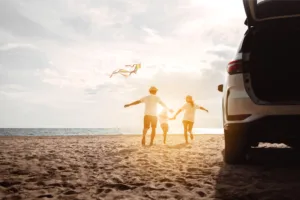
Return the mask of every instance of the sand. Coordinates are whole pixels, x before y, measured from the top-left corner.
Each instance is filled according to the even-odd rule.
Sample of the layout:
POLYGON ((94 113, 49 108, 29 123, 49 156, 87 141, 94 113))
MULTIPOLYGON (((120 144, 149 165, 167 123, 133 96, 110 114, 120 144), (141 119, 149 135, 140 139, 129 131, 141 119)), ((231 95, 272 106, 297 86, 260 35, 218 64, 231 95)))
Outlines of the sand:
POLYGON ((253 149, 250 155, 251 160, 248 165, 238 166, 231 166, 223 163, 222 153, 223 143, 223 135, 197 135, 192 144, 185 145, 183 136, 169 136, 167 145, 162 145, 162 136, 158 134, 155 146, 141 147, 140 142, 140 136, 91 136, 49 137, 0 137, 0 199, 7 200, 32 199, 64 199, 68 200, 87 199, 224 199, 228 200, 251 199, 300 199, 300 179, 299 154, 287 148, 283 145, 279 145, 275 148, 265 148, 253 149))

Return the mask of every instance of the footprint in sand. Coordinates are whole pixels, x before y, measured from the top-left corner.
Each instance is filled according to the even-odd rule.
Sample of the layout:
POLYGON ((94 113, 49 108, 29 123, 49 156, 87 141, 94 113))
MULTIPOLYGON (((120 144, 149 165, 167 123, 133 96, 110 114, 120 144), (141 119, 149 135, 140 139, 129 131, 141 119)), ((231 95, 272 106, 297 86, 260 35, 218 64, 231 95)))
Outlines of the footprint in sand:
POLYGON ((184 198, 180 195, 175 195, 175 199, 176 199, 180 200, 184 198))
POLYGON ((104 188, 100 188, 96 190, 97 195, 98 194, 102 193, 106 193, 106 194, 112 191, 113 190, 109 188, 105 189, 104 188))
POLYGON ((194 179, 196 177, 193 175, 187 175, 186 178, 190 179, 194 179))
POLYGON ((206 197, 207 195, 205 192, 200 190, 200 191, 195 192, 201 197, 206 197))
POLYGON ((162 180, 161 178, 161 182, 171 182, 173 181, 167 178, 163 178, 162 180))
POLYGON ((122 179, 122 177, 117 175, 113 175, 112 179, 111 177, 112 181, 113 181, 117 183, 121 183, 120 184, 124 182, 122 179))
POLYGON ((106 194, 112 192, 113 190, 109 188, 105 189, 104 191, 106 194))
POLYGON ((36 185, 39 186, 46 186, 46 183, 45 182, 40 180, 41 181, 36 182, 36 185))
POLYGON ((25 158, 27 160, 37 159, 39 157, 35 155, 26 155, 25 158))
POLYGON ((70 164, 69 166, 72 170, 76 170, 77 171, 79 169, 80 165, 74 164, 70 164))
POLYGON ((180 183, 181 184, 186 184, 186 180, 183 178, 176 178, 176 182, 180 183))
POLYGON ((79 193, 73 190, 69 190, 67 191, 63 194, 68 195, 78 194, 79 193))
POLYGON ((124 184, 118 183, 114 184, 107 184, 103 185, 103 187, 116 188, 114 189, 121 190, 130 190, 135 188, 135 187, 124 184))
MULTIPOLYGON (((11 162, 6 161, 2 161, 1 163, 0 161, 0 165, 11 165, 11 162)), ((3 157, 2 159, 4 159, 3 157)))
POLYGON ((16 193, 19 192, 20 188, 21 187, 18 188, 14 186, 10 187, 7 191, 12 193, 16 193))
POLYGON ((146 185, 145 183, 132 183, 131 185, 138 187, 140 187, 146 185))
POLYGON ((195 172, 199 170, 198 168, 187 168, 187 171, 190 172, 195 172))
POLYGON ((22 200, 23 199, 22 196, 18 195, 14 195, 12 196, 8 197, 10 198, 3 198, 5 199, 18 200, 22 200))
POLYGON ((54 196, 50 194, 43 194, 45 195, 41 195, 36 198, 53 198, 54 196))
POLYGON ((132 153, 138 150, 136 149, 123 149, 121 150, 117 153, 122 154, 127 154, 132 153))
POLYGON ((146 164, 150 162, 146 159, 142 158, 138 158, 136 161, 143 163, 147 163, 146 164))
POLYGON ((0 186, 7 188, 13 186, 14 185, 18 185, 22 183, 19 181, 2 181, 1 183, 0 181, 0 186))
POLYGON ((167 189, 163 188, 157 188, 149 186, 146 186, 141 188, 145 191, 156 191, 154 190, 159 191, 164 191, 167 189))
POLYGON ((165 186, 168 188, 175 186, 175 184, 168 182, 166 184, 165 182, 165 186))
POLYGON ((157 198, 161 199, 170 199, 170 196, 164 195, 162 195, 157 198))
POLYGON ((36 178, 29 178, 24 181, 26 182, 37 182, 39 180, 36 178))
POLYGON ((11 172, 11 174, 18 175, 26 175, 30 174, 28 171, 24 170, 15 170, 11 172))

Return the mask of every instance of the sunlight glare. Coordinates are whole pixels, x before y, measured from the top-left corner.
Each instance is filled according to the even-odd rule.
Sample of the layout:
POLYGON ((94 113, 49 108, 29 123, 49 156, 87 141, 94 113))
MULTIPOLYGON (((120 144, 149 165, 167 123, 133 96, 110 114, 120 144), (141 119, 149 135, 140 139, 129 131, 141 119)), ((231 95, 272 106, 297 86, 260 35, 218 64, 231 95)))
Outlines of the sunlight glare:
POLYGON ((164 107, 158 106, 157 109, 157 114, 160 114, 162 112, 163 108, 164 107))

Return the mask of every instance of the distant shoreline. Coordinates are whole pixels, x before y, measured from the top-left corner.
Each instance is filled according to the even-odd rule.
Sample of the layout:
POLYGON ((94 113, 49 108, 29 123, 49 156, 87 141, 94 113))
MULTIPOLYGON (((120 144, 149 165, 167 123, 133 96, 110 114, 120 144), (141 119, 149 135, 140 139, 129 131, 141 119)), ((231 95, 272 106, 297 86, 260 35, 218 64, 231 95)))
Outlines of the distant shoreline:
MULTIPOLYGON (((77 137, 81 138, 94 137, 117 137, 121 136, 136 137, 134 136, 139 137, 143 134, 140 133, 136 133, 138 134, 111 134, 100 135, 102 134, 96 135, 14 135, 0 136, 0 139, 5 138, 53 138, 70 137, 77 137)), ((195 134, 193 135, 209 136, 213 135, 217 136, 220 135, 224 135, 221 133, 201 133, 199 134, 195 134)), ((179 137, 183 136, 183 133, 178 133, 174 134, 174 133, 172 134, 168 134, 168 136, 179 136, 179 137)), ((157 134, 157 136, 162 136, 161 132, 157 134)), ((150 135, 150 134, 151 133, 147 134, 150 135)))

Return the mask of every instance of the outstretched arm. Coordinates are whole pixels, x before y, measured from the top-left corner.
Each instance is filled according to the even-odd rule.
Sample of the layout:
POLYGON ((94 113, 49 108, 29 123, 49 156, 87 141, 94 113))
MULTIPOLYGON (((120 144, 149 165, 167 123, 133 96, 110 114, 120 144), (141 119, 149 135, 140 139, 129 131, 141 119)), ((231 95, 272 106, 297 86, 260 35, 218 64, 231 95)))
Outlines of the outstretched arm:
POLYGON ((176 119, 177 115, 181 113, 179 112, 182 112, 182 109, 179 109, 176 113, 172 119, 176 119))
POLYGON ((124 105, 125 108, 135 105, 142 103, 142 101, 140 100, 136 100, 138 101, 135 101, 129 104, 124 105))
POLYGON ((203 107, 199 106, 198 105, 198 109, 203 110, 207 112, 209 111, 203 107))
POLYGON ((173 112, 173 110, 168 108, 165 103, 161 100, 159 99, 158 103, 165 108, 170 112, 173 112))

